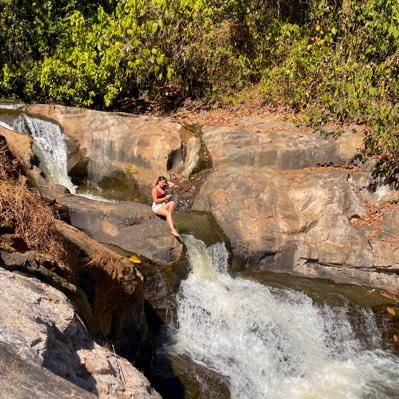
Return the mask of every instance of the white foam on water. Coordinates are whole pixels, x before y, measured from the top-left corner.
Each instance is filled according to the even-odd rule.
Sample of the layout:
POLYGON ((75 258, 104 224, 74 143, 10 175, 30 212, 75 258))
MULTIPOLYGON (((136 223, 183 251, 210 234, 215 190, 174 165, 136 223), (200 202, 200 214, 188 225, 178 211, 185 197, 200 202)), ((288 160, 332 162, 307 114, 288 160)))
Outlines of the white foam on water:
POLYGON ((0 121, 0 126, 1 126, 7 129, 12 130, 14 129, 8 124, 2 121, 0 121))
POLYGON ((40 158, 43 164, 41 166, 46 174, 55 184, 59 184, 68 188, 71 193, 76 193, 76 188, 71 181, 67 173, 67 149, 63 133, 58 125, 54 123, 26 115, 21 113, 12 125, 12 129, 32 136, 34 142, 37 146, 40 158))
POLYGON ((22 103, 0 103, 0 109, 12 110, 16 110, 24 107, 26 105, 22 103))
POLYGON ((111 203, 115 203, 120 202, 116 200, 112 200, 104 198, 98 195, 95 195, 90 193, 81 192, 76 194, 76 195, 82 197, 95 201, 107 202, 111 203))
POLYGON ((270 288, 253 281, 232 277, 227 274, 227 251, 221 243, 206 250, 204 243, 191 236, 181 236, 187 248, 191 271, 187 279, 182 282, 178 300, 178 328, 173 338, 173 344, 166 349, 173 353, 187 353, 197 362, 216 371, 228 380, 232 398, 245 399, 355 399, 367 398, 390 399, 399 398, 399 359, 388 352, 381 350, 381 335, 378 331, 374 316, 369 309, 359 309, 359 318, 367 323, 362 327, 370 337, 367 350, 352 328, 346 307, 316 306, 307 295, 293 290, 270 288))

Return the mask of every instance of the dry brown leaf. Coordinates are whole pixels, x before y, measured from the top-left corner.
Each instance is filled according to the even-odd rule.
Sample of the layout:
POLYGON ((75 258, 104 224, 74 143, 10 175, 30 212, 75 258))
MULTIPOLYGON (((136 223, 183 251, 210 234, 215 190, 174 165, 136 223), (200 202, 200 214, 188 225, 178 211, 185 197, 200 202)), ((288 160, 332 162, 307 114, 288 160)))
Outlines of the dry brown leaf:
POLYGON ((395 310, 391 307, 387 307, 386 309, 389 314, 393 316, 396 316, 396 314, 395 310))
POLYGON ((394 300, 395 302, 399 302, 399 299, 396 297, 389 294, 385 292, 381 292, 380 295, 387 298, 394 300))

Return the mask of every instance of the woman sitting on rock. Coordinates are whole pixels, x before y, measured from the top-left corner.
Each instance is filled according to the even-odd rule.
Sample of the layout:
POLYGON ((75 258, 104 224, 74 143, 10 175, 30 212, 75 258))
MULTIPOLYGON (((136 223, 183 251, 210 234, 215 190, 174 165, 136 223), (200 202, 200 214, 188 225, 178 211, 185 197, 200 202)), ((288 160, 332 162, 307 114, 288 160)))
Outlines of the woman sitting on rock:
POLYGON ((166 191, 170 188, 177 187, 174 183, 168 181, 164 176, 160 176, 157 181, 155 186, 152 190, 152 209, 155 214, 166 217, 166 220, 170 229, 172 236, 179 237, 180 235, 174 226, 172 217, 172 213, 176 204, 173 200, 169 201, 172 195, 166 191))

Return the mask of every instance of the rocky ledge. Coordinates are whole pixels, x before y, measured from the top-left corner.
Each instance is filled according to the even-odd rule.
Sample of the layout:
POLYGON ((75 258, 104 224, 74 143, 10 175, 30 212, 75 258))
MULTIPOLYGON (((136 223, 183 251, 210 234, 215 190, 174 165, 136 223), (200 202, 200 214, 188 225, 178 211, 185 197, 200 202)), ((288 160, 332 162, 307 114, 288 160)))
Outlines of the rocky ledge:
POLYGON ((112 348, 101 347, 91 338, 81 318, 65 295, 58 290, 36 279, 10 272, 0 268, 0 298, 2 305, 0 312, 1 325, 0 336, 1 357, 0 370, 0 377, 3 399, 15 399, 28 397, 53 398, 68 397, 113 399, 118 398, 156 399, 160 397, 153 389, 146 378, 126 360, 114 354, 112 348))
MULTIPOLYGON (((396 249, 399 241, 398 210, 398 192, 390 187, 389 183, 376 180, 373 165, 362 160, 363 134, 359 126, 351 126, 339 138, 273 118, 243 118, 234 126, 204 126, 193 134, 188 127, 170 119, 114 114, 65 107, 36 105, 27 107, 27 112, 57 122, 65 134, 69 150, 69 161, 78 153, 85 159, 87 176, 96 184, 114 174, 133 174, 139 189, 136 200, 145 198, 153 179, 160 174, 179 176, 183 184, 179 196, 187 198, 189 192, 193 210, 211 212, 231 243, 236 260, 242 267, 251 266, 277 272, 286 272, 307 277, 329 278, 337 282, 359 284, 396 291, 399 287, 399 260, 396 249), (201 169, 199 165, 207 168, 206 173, 191 174, 201 169)), ((179 258, 182 250, 180 244, 169 237, 163 221, 152 216, 148 205, 124 202, 116 205, 94 204, 81 199, 52 194, 69 209, 71 223, 102 242, 112 244, 145 257, 158 264, 171 264, 179 258)))

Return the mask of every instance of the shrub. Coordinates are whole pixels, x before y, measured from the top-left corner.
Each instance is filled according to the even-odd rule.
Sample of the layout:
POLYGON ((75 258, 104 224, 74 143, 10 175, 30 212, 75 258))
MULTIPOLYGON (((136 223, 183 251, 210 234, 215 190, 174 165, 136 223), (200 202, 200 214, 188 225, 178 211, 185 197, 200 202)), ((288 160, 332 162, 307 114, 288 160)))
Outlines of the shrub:
POLYGON ((0 244, 10 250, 10 243, 19 241, 19 247, 23 247, 26 250, 33 250, 47 256, 51 256, 54 260, 62 262, 64 255, 64 249, 55 227, 55 221, 51 211, 42 201, 38 194, 32 189, 28 189, 24 178, 19 174, 17 161, 13 159, 6 146, 3 139, 0 143, 0 225, 1 237, 0 244))

